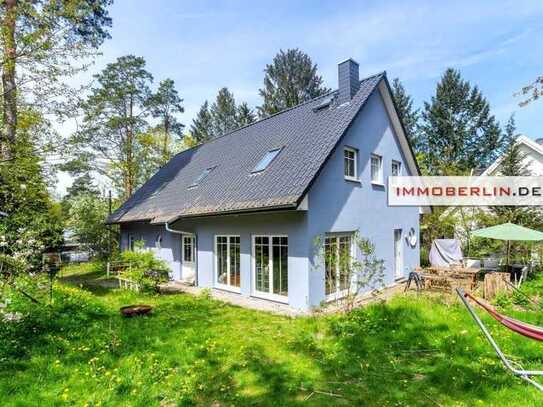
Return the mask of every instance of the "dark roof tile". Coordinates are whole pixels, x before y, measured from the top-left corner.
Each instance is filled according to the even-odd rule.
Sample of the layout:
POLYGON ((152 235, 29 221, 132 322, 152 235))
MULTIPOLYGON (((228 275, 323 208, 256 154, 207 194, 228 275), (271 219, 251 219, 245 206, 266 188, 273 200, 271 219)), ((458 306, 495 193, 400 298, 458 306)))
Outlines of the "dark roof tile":
POLYGON ((116 223, 147 220, 156 223, 172 221, 178 217, 197 216, 241 211, 260 210, 272 207, 295 207, 353 119, 385 74, 381 73, 362 80, 360 89, 350 103, 338 106, 336 99, 326 108, 314 109, 332 95, 337 95, 335 91, 246 126, 196 147, 177 154, 107 219, 109 223, 116 223), (279 147, 283 150, 263 172, 257 174, 250 172, 268 151, 279 147), (197 187, 188 188, 204 169, 217 166, 197 187))

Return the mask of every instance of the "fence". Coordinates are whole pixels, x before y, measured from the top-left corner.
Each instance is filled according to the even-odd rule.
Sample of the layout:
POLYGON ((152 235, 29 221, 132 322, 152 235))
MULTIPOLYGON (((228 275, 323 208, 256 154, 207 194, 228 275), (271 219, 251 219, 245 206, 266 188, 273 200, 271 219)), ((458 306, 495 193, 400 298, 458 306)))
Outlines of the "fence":
POLYGON ((130 262, 112 261, 114 262, 107 262, 106 269, 106 274, 108 278, 112 277, 116 277, 119 284, 119 288, 129 289, 137 292, 140 291, 140 285, 136 282, 131 279, 126 277, 126 272, 130 273, 132 270, 132 263, 130 262))

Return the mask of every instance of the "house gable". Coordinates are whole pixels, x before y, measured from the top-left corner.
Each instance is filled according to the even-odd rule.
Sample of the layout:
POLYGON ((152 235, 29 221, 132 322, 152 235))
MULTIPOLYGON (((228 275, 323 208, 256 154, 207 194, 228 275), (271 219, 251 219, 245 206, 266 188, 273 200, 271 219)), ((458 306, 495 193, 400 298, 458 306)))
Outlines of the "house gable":
MULTIPOLYGON (((394 281, 392 249, 393 245, 394 230, 402 230, 405 236, 412 229, 419 235, 419 207, 389 207, 387 199, 387 179, 391 174, 393 161, 401 163, 402 175, 418 175, 418 170, 414 164, 414 159, 410 161, 410 150, 406 150, 401 135, 397 134, 398 127, 387 108, 386 100, 383 96, 386 88, 372 94, 336 147, 309 191, 308 227, 309 241, 313 242, 317 236, 333 233, 353 233, 357 231, 364 237, 370 239, 376 248, 376 256, 385 261, 386 275, 386 283, 391 285, 394 281), (344 172, 344 148, 356 149, 358 153, 357 181, 345 179, 344 172), (371 158, 372 154, 382 157, 383 181, 380 185, 371 182, 371 158)), ((419 264, 419 248, 408 246, 403 238, 405 267, 412 269, 419 264)), ((310 273, 310 291, 320 293, 324 283, 319 273, 310 273)), ((312 258, 313 268, 319 268, 319 259, 312 258)), ((322 302, 324 297, 315 299, 322 302)))
MULTIPOLYGON (((525 136, 519 136, 516 141, 520 147, 521 153, 525 155, 523 163, 526 166, 533 176, 543 176, 543 145, 525 136)), ((484 171, 480 176, 491 176, 498 175, 500 165, 503 160, 503 156, 500 156, 497 160, 484 171)))

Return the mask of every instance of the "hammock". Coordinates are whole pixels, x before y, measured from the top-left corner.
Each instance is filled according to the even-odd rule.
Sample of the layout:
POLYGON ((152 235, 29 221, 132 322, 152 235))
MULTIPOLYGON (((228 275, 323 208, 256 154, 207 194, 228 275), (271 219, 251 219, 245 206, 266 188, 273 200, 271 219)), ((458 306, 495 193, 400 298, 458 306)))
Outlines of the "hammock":
POLYGON ((543 392, 543 385, 533 380, 532 376, 543 376, 543 371, 531 371, 515 368, 512 362, 505 356, 486 327, 475 312, 467 298, 472 300, 490 314, 494 318, 509 329, 519 334, 538 341, 543 341, 543 328, 538 327, 503 315, 499 313, 492 307, 482 302, 475 297, 468 293, 465 293, 463 289, 457 287, 456 292, 485 336, 504 365, 509 370, 515 375, 523 379, 533 385, 539 390, 543 392))
POLYGON ((538 341, 543 341, 543 328, 532 325, 526 323, 503 315, 499 313, 492 307, 482 302, 475 297, 468 293, 464 293, 464 296, 471 299, 473 301, 488 312, 492 317, 511 330, 522 335, 538 341))

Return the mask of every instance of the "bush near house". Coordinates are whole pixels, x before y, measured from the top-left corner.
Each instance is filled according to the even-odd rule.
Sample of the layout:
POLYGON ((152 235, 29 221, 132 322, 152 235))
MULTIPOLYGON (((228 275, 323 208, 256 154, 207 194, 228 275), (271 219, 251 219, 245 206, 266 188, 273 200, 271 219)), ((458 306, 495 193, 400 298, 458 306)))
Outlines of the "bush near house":
POLYGON ((122 276, 134 282, 145 290, 153 290, 158 291, 158 286, 162 283, 169 281, 169 274, 170 270, 166 262, 157 258, 152 251, 144 250, 138 250, 134 251, 125 251, 121 253, 119 258, 122 263, 129 265, 126 271, 122 271, 122 276))

